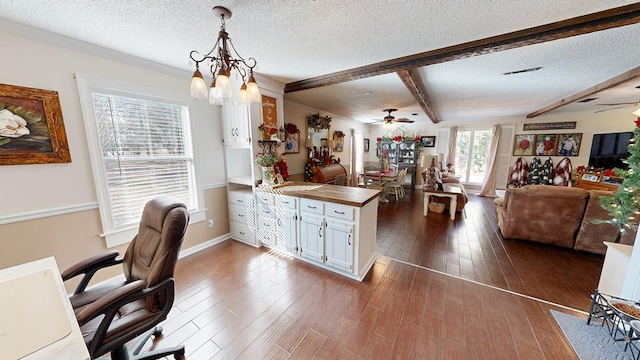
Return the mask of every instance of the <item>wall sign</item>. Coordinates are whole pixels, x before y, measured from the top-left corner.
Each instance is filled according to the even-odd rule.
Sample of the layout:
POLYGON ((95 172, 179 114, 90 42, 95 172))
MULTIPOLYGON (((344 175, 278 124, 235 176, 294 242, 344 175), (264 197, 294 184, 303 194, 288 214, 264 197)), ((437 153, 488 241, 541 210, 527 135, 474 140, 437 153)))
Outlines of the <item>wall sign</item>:
POLYGON ((278 128, 277 109, 277 104, 276 99, 268 96, 262 95, 262 108, 263 124, 269 127, 278 128))
POLYGON ((538 130, 564 129, 575 129, 576 125, 575 121, 571 122, 563 122, 541 123, 532 123, 523 125, 523 131, 538 130))

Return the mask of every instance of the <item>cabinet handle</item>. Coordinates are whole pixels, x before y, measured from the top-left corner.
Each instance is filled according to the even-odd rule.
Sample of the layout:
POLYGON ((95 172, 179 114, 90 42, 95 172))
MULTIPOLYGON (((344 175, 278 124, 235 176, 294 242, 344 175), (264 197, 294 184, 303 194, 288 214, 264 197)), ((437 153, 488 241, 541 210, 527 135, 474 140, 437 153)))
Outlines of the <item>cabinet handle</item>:
POLYGON ((351 234, 349 234, 348 237, 348 245, 351 245, 351 234))
POLYGON ((244 200, 238 199, 235 201, 242 203, 244 202, 244 200))
POLYGON ((318 207, 314 206, 311 206, 307 205, 308 208, 312 209, 316 209, 318 207))
POLYGON ((279 217, 277 220, 277 225, 280 226, 281 226, 281 221, 279 217))
POLYGON ((335 213, 343 215, 345 214, 345 212, 341 212, 337 211, 334 210, 335 213))
POLYGON ((320 226, 319 231, 319 237, 322 238, 322 230, 320 226))
POLYGON ((242 235, 245 235, 245 232, 240 231, 239 233, 242 235))
POLYGON ((284 201, 281 203, 285 204, 289 204, 291 202, 287 201, 284 201))
POLYGON ((239 217, 243 217, 246 215, 242 214, 238 214, 239 217))

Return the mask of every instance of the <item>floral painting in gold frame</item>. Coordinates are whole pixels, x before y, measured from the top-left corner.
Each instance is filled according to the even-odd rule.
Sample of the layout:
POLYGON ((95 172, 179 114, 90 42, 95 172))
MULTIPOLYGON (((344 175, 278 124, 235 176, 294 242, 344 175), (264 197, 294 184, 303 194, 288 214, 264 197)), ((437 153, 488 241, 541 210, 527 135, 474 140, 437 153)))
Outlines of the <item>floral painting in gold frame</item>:
POLYGON ((38 164, 49 163, 67 163, 71 161, 62 115, 58 93, 55 91, 31 88, 4 84, 0 84, 0 165, 38 164))

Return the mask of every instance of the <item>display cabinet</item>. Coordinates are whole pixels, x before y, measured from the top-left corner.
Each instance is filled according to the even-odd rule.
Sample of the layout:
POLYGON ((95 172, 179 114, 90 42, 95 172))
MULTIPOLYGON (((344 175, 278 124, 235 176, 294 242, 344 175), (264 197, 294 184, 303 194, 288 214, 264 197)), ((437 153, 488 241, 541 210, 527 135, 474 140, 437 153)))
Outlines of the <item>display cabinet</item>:
POLYGON ((389 163, 397 165, 398 170, 407 169, 407 175, 405 179, 405 187, 410 187, 410 189, 414 189, 416 184, 416 173, 418 158, 417 146, 416 141, 410 140, 406 140, 401 142, 387 141, 382 141, 380 145, 380 149, 388 149, 389 157, 389 163))

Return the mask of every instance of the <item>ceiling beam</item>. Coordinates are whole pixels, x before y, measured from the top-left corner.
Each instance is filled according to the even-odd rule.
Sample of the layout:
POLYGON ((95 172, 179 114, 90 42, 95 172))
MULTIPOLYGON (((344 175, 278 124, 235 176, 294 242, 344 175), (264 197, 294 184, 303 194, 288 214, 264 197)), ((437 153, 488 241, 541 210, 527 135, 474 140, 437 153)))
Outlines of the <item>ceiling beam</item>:
POLYGON ((416 100, 426 114, 435 125, 440 120, 436 117, 435 113, 430 105, 426 95, 426 91, 422 90, 422 86, 418 85, 420 83, 418 79, 414 78, 410 71, 406 70, 399 70, 397 74, 416 100))
POLYGON ((286 84, 284 91, 286 93, 342 83, 404 70, 476 56, 484 54, 526 46, 623 26, 640 22, 640 2, 615 8, 526 29, 473 41, 403 57, 306 79, 286 84))
POLYGON ((532 118, 557 108, 574 102, 590 95, 615 86, 633 79, 640 77, 640 66, 609 79, 603 82, 566 97, 553 103, 541 108, 527 115, 526 118, 532 118))

